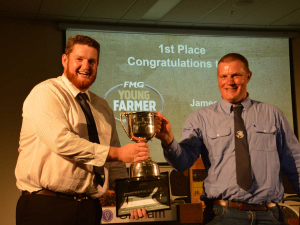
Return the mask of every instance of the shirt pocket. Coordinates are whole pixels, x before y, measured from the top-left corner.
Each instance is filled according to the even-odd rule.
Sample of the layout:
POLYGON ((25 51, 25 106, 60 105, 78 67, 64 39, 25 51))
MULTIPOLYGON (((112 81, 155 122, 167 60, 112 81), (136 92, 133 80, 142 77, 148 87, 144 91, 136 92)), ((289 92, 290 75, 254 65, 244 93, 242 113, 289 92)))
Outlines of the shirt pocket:
POLYGON ((276 143, 276 133, 277 129, 275 125, 269 124, 253 124, 251 131, 252 135, 253 135, 250 142, 249 147, 259 151, 275 151, 277 150, 276 143))
POLYGON ((208 141, 210 147, 208 148, 211 149, 210 154, 211 152, 213 156, 218 156, 220 155, 229 153, 229 151, 228 150, 231 143, 232 138, 231 135, 231 128, 227 127, 217 127, 219 128, 214 128, 207 131, 208 141))

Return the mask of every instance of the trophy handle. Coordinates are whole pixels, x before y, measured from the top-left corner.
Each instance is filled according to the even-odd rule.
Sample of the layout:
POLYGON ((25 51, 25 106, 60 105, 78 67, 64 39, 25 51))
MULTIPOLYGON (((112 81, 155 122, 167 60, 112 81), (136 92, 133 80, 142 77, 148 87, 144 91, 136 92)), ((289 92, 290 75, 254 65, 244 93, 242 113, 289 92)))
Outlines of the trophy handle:
MULTIPOLYGON (((156 133, 154 133, 153 137, 149 140, 152 141, 153 141, 153 139, 156 135, 156 133)), ((157 115, 157 113, 156 112, 153 113, 154 115, 155 118, 157 115)), ((151 158, 150 159, 151 161, 151 158)))
POLYGON ((131 139, 131 138, 125 127, 123 123, 123 119, 122 118, 123 114, 124 114, 128 113, 122 110, 120 114, 120 121, 124 131, 130 139, 131 139))

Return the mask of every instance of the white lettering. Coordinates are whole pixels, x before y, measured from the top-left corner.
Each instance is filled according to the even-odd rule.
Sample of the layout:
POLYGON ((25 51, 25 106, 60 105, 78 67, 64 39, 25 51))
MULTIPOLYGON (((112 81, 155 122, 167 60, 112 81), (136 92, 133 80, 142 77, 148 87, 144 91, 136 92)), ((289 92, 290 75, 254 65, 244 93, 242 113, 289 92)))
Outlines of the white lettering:
POLYGON ((143 111, 149 111, 149 107, 147 106, 149 106, 149 102, 147 101, 143 101, 143 111))
POLYGON ((143 111, 142 108, 142 101, 135 101, 135 111, 143 111))
POLYGON ((213 104, 218 102, 216 101, 198 101, 194 99, 192 99, 192 103, 189 105, 192 107, 203 107, 213 104))
POLYGON ((178 53, 181 53, 182 50, 184 50, 184 46, 182 45, 178 45, 178 53))
POLYGON ((134 105, 132 100, 128 100, 127 103, 127 107, 126 111, 134 111, 133 106, 134 105))
POLYGON ((152 100, 148 101, 149 100, 114 100, 113 103, 113 107, 114 111, 123 111, 121 110, 128 111, 157 111, 156 108, 156 102, 152 100))
POLYGON ((120 104, 119 111, 123 111, 122 110, 126 111, 125 101, 124 103, 123 99, 121 102, 120 100, 120 104))
POLYGON ((135 60, 135 58, 133 57, 129 57, 128 60, 128 64, 132 66, 136 64, 134 63, 135 62, 131 63, 131 60, 135 60))
POLYGON ((143 88, 144 86, 144 82, 137 82, 125 81, 123 86, 126 87, 132 88, 130 87, 139 88, 143 88))
POLYGON ((119 106, 119 100, 114 100, 113 103, 114 107, 114 111, 117 111, 117 109, 119 106))
POLYGON ((186 45, 178 45, 178 53, 181 53, 183 50, 185 54, 202 54, 202 55, 206 53, 206 52, 205 48, 201 48, 195 47, 197 48, 189 47, 186 45))

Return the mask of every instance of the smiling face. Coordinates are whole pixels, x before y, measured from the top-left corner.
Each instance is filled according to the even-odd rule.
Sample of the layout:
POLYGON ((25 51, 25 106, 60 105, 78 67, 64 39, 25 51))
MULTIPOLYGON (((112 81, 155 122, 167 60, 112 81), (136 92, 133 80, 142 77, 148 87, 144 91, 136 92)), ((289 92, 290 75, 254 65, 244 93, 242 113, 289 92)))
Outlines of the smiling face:
POLYGON ((64 69, 64 73, 71 83, 81 91, 87 90, 92 84, 95 80, 97 75, 97 68, 99 63, 98 60, 98 51, 94 48, 87 45, 75 44, 73 47, 72 52, 67 56, 65 53, 62 57, 62 62, 64 69))
POLYGON ((236 104, 240 102, 246 98, 247 96, 247 85, 251 78, 252 74, 252 72, 245 69, 244 65, 241 61, 237 60, 233 60, 235 61, 227 62, 221 62, 219 63, 217 75, 218 79, 218 84, 220 92, 222 96, 222 99, 232 104, 236 104))

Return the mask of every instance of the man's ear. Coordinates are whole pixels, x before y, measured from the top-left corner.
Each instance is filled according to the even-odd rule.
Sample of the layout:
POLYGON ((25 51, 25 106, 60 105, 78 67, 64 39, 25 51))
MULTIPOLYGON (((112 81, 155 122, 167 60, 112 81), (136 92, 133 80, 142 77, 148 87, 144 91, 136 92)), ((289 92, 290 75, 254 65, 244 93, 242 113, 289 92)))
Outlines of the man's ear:
POLYGON ((64 68, 67 68, 68 60, 68 56, 65 54, 63 54, 62 57, 62 64, 64 68))
POLYGON ((249 82, 252 76, 252 71, 249 71, 248 76, 247 74, 248 82, 249 82))

